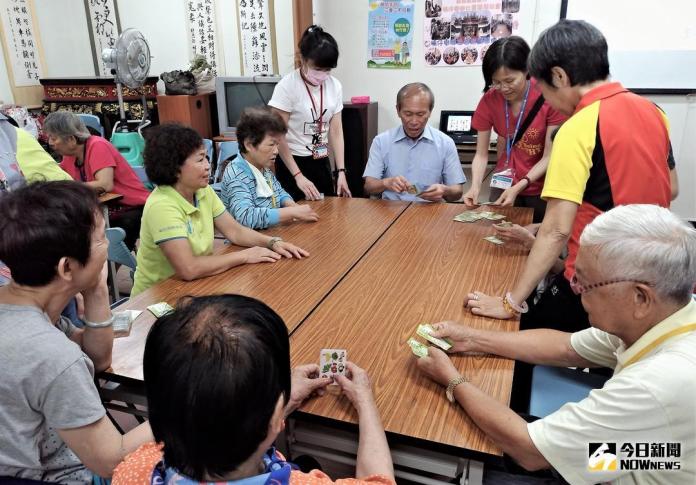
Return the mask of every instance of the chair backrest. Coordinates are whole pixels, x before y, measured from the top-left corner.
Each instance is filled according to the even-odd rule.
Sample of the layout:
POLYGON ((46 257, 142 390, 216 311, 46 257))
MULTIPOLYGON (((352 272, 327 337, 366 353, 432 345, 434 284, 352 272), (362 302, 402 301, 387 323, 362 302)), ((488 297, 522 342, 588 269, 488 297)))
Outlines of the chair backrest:
POLYGON ((104 137, 105 131, 99 119, 96 115, 88 114, 78 114, 78 116, 88 128, 91 128, 98 132, 99 132, 100 136, 104 137))
POLYGON ((131 167, 135 173, 141 181, 147 190, 152 191, 155 185, 150 182, 148 177, 144 166, 135 166, 131 167))
POLYGON ((108 255, 107 257, 109 261, 127 266, 131 269, 131 275, 132 277, 138 263, 136 259, 129 250, 124 241, 126 234, 123 228, 117 227, 113 227, 106 229, 106 235, 109 241, 108 255))
POLYGON ((206 149, 206 154, 210 163, 213 163, 213 149, 214 145, 212 140, 204 138, 203 141, 204 145, 206 149))
POLYGON ((221 142, 219 146, 219 151, 216 164, 216 168, 215 173, 214 182, 219 182, 223 174, 223 171, 226 165, 224 162, 229 159, 233 157, 238 155, 238 143, 235 141, 228 141, 224 142, 221 142))

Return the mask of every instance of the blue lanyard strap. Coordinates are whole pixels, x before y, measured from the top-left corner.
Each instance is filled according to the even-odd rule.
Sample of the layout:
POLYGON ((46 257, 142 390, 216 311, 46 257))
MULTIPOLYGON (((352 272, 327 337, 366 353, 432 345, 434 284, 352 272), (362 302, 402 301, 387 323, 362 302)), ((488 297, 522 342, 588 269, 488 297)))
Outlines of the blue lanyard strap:
POLYGON ((527 86, 518 117, 514 133, 512 137, 510 137, 509 126, 509 103, 505 100, 505 112, 506 134, 506 167, 510 162, 512 149, 514 141, 517 137, 518 131, 522 121, 528 98, 531 83, 527 80, 527 86))

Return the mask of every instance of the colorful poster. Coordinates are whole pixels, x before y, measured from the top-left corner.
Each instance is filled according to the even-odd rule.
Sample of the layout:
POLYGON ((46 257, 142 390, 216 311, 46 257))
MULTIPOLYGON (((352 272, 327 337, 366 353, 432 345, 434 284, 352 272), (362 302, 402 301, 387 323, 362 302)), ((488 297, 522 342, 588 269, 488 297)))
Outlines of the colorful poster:
POLYGON ((425 14, 423 36, 424 34, 424 56, 427 65, 437 67, 480 66, 486 51, 492 42, 499 38, 511 36, 518 28, 518 15, 520 7, 520 0, 424 0, 425 14))
POLYGON ((396 1, 378 0, 368 0, 369 7, 368 22, 368 59, 367 64, 368 68, 405 69, 410 69, 411 65, 412 39, 413 18, 415 5, 414 0, 400 0, 396 1))

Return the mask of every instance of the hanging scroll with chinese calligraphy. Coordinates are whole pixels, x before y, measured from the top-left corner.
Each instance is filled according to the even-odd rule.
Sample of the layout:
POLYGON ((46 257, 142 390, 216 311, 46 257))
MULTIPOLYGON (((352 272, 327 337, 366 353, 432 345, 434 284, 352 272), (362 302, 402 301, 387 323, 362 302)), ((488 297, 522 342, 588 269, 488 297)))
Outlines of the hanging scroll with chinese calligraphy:
POLYGON ((186 0, 187 31, 191 55, 191 58, 199 54, 204 56, 212 68, 214 75, 217 75, 221 66, 221 54, 217 41, 217 33, 215 9, 215 0, 186 0))
POLYGON ((40 86, 39 80, 42 75, 42 64, 40 59, 39 36, 34 24, 32 6, 29 0, 1 0, 0 4, 4 37, 3 40, 7 64, 12 73, 13 87, 21 87, 40 86))
POLYGON ((106 66, 102 58, 102 51, 107 48, 114 48, 120 32, 120 26, 116 6, 114 0, 85 0, 88 21, 90 26, 90 39, 92 43, 93 58, 95 65, 95 72, 97 76, 112 76, 111 72, 106 66))
POLYGON ((244 76, 266 74, 273 74, 275 70, 275 48, 273 40, 272 0, 237 0, 237 4, 240 38, 242 72, 244 76))

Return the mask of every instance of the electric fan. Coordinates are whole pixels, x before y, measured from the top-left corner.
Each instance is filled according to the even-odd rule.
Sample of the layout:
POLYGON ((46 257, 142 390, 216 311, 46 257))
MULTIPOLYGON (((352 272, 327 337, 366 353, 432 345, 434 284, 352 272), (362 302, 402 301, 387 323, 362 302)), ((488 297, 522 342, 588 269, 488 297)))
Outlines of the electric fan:
POLYGON ((120 119, 114 126, 110 141, 121 153, 131 166, 143 166, 144 140, 140 131, 151 123, 147 118, 147 108, 145 94, 142 95, 143 111, 142 119, 129 122, 126 118, 123 99, 123 85, 133 89, 138 89, 144 84, 150 68, 151 58, 149 47, 142 33, 130 27, 122 32, 113 48, 104 49, 102 53, 102 59, 111 70, 116 84, 120 115, 120 119))

